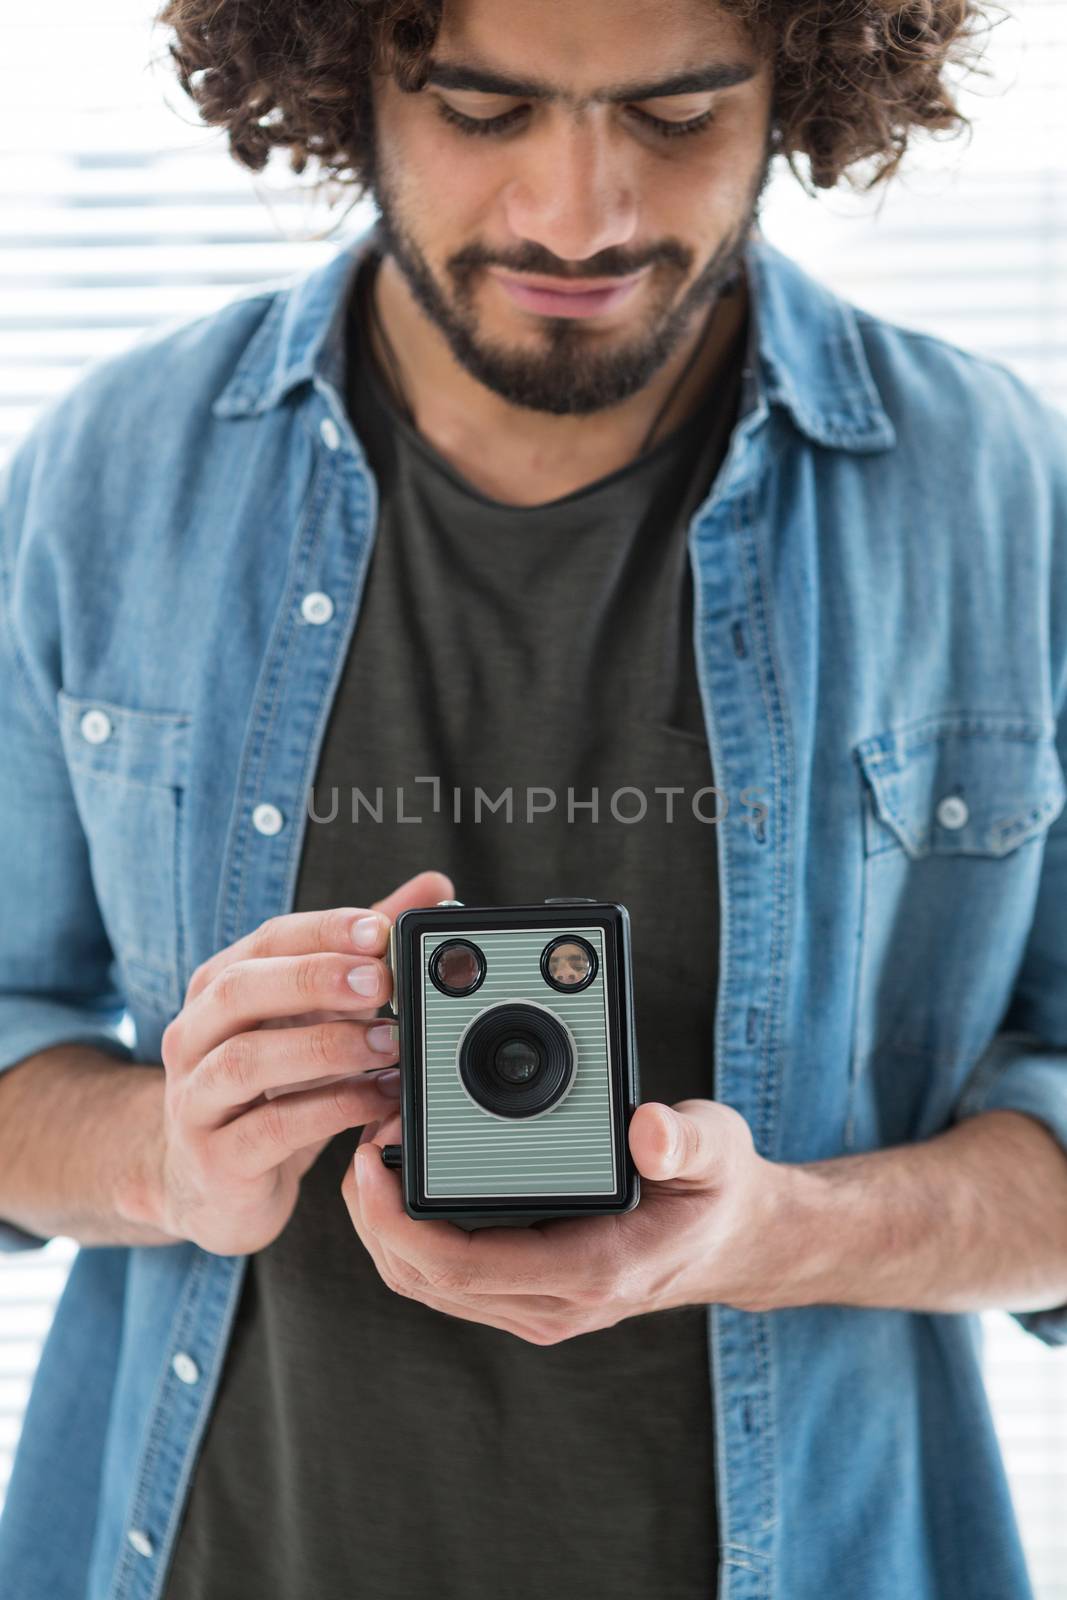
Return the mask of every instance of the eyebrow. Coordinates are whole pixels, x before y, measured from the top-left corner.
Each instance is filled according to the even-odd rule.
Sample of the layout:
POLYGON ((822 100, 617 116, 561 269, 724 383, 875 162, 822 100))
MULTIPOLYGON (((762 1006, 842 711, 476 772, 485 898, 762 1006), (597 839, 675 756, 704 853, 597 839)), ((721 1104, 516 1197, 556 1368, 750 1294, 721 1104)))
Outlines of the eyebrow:
POLYGON ((754 77, 758 68, 748 63, 715 62, 699 69, 681 72, 660 80, 637 80, 595 90, 587 96, 575 96, 562 86, 542 79, 518 79, 471 64, 435 60, 430 64, 425 83, 447 89, 472 91, 526 99, 559 100, 578 106, 591 102, 617 103, 648 100, 729 88, 754 77))

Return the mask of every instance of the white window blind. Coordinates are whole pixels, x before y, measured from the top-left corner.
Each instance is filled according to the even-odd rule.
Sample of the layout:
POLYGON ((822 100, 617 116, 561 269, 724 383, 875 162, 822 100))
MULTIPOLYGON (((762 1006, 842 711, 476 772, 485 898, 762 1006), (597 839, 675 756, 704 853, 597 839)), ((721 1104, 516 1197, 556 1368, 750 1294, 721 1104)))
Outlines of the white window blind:
MULTIPOLYGON (((143 0, 44 0, 40 11, 0 17, 0 460, 49 398, 67 388, 87 363, 121 349, 151 328, 213 309, 241 291, 323 261, 371 215, 364 206, 330 240, 314 236, 331 226, 330 213, 276 161, 256 179, 228 160, 221 135, 200 128, 161 57, 164 43, 143 0)), ((884 197, 856 198, 842 192, 809 200, 786 172, 773 183, 764 215, 767 235, 819 277, 867 308, 1005 361, 1054 402, 1067 408, 1067 115, 1062 85, 1067 75, 1067 0, 1023 0, 992 35, 986 59, 994 75, 964 92, 963 101, 977 128, 971 141, 925 140, 884 197)), ((1067 1600, 1067 1351, 1045 1347, 1001 1313, 986 1314, 987 1378, 1039 1600, 1067 1600)), ((75 1245, 59 1238, 42 1251, 0 1256, 0 1498, 7 1478, 32 1375, 75 1245)))
MULTIPOLYGON (((339 239, 315 238, 333 224, 323 200, 314 200, 277 158, 265 175, 255 177, 227 158, 221 133, 200 127, 164 56, 166 34, 151 27, 152 8, 140 0, 46 0, 40 11, 6 9, 0 20, 0 458, 27 429, 41 404, 68 387, 88 362, 121 350, 151 329, 210 311, 245 290, 307 268, 334 254, 339 239)), ((352 234, 372 215, 365 204, 343 229, 352 234)))
POLYGON ((832 193, 813 204, 795 182, 776 182, 767 212, 766 232, 786 251, 830 285, 869 310, 1005 362, 1053 402, 1067 409, 1067 94, 1067 3, 1063 0, 1025 0, 988 36, 984 64, 991 76, 974 80, 959 100, 974 124, 971 137, 927 139, 908 159, 908 170, 879 197, 832 193))

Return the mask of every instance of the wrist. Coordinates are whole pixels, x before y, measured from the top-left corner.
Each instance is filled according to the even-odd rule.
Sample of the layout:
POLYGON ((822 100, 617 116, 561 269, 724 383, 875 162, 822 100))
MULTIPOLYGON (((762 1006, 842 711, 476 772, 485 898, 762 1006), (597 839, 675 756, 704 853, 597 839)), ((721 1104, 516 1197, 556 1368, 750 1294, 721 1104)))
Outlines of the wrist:
POLYGON ((163 1069, 149 1066, 133 1066, 124 1070, 138 1079, 130 1085, 127 1109, 131 1134, 126 1154, 115 1177, 113 1202, 118 1215, 134 1229, 144 1233, 143 1243, 176 1242, 177 1236, 169 1232, 165 1225, 164 1194, 164 1107, 165 1077, 163 1069))
POLYGON ((756 1283, 741 1309, 759 1312, 820 1303, 832 1298, 830 1287, 835 1261, 840 1260, 841 1246, 830 1186, 814 1171, 799 1165, 766 1161, 761 1205, 756 1208, 751 1259, 757 1264, 756 1283))

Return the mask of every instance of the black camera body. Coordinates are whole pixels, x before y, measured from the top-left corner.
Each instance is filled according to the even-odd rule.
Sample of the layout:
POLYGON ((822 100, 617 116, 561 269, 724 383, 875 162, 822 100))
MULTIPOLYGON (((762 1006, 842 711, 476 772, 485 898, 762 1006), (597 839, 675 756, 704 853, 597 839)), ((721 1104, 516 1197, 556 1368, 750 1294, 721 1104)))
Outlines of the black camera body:
POLYGON ((639 1176, 630 1155, 626 1130, 639 1099, 629 915, 620 903, 556 898, 538 905, 468 906, 454 900, 400 912, 391 928, 388 956, 393 982, 392 1009, 399 1023, 402 1144, 384 1147, 383 1161, 401 1169, 405 1209, 412 1218, 439 1218, 470 1227, 527 1223, 556 1217, 625 1212, 639 1203, 639 1176))

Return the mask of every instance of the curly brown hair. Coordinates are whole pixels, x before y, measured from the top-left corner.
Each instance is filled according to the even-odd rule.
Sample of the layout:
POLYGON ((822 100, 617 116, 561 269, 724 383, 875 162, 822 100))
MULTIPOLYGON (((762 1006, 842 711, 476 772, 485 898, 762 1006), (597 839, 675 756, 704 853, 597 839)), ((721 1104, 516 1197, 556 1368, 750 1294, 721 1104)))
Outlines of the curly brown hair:
MULTIPOLYGON (((197 105, 202 122, 226 128, 232 156, 253 171, 262 171, 274 147, 287 148, 291 169, 299 175, 313 159, 326 180, 335 179, 359 195, 374 187, 370 70, 391 70, 402 88, 417 91, 440 23, 441 0, 169 0, 156 20, 174 32, 167 48, 183 88, 197 105)), ((959 108, 947 77, 953 68, 975 68, 995 6, 973 0, 717 0, 723 9, 736 16, 773 67, 772 141, 799 180, 810 190, 832 188, 844 176, 854 188, 870 189, 896 171, 916 129, 956 134, 970 123, 959 108)))

